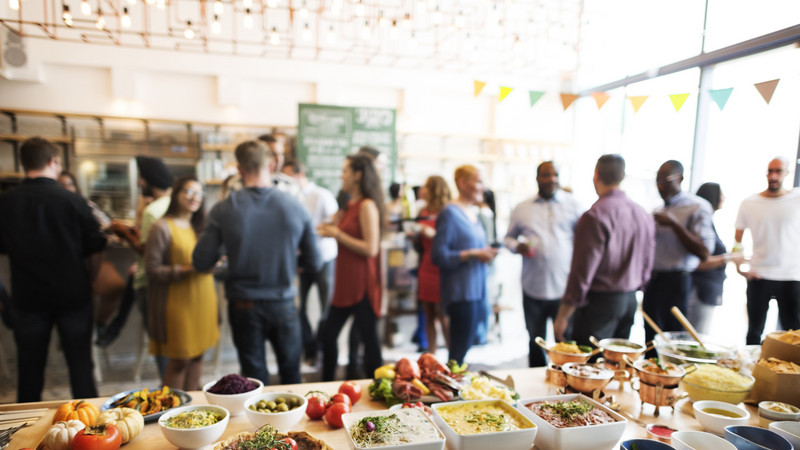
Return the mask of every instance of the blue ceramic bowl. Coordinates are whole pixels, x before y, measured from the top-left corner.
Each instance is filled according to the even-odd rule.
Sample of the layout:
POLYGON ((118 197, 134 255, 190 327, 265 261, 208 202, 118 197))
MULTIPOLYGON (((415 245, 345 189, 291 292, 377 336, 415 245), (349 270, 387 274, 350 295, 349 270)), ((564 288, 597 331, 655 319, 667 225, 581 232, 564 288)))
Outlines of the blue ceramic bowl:
POLYGON ((620 445, 620 450, 675 450, 675 447, 665 443, 659 441, 648 439, 633 439, 624 441, 620 445))
POLYGON ((732 443, 738 450, 793 450, 793 446, 783 437, 772 431, 752 426, 727 426, 725 429, 725 439, 732 443))

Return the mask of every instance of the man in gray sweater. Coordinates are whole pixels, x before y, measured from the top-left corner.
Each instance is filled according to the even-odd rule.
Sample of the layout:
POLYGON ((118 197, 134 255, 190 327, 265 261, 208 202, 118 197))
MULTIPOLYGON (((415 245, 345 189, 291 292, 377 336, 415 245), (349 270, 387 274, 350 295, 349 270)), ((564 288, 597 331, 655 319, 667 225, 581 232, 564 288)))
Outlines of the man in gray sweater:
POLYGON ((193 253, 193 265, 197 271, 210 271, 223 254, 223 245, 228 259, 228 272, 225 286, 229 307, 228 313, 234 341, 243 375, 260 379, 266 386, 269 382, 264 341, 269 339, 276 353, 281 384, 300 383, 300 357, 302 353, 301 329, 294 301, 296 290, 294 280, 299 265, 305 270, 318 271, 321 265, 316 234, 309 215, 303 205, 289 195, 274 188, 272 181, 273 159, 269 158, 265 144, 256 140, 238 144, 235 154, 244 187, 213 207, 209 215, 207 225, 200 237, 193 253))

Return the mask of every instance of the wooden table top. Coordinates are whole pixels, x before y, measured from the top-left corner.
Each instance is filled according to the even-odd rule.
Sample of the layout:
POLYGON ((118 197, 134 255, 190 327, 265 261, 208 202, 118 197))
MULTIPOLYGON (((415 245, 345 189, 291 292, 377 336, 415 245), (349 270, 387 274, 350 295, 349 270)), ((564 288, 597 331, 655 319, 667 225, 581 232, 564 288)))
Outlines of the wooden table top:
MULTIPOLYGON (((680 400, 673 409, 661 406, 659 418, 654 416, 655 407, 651 405, 641 405, 637 394, 628 383, 612 381, 605 390, 606 395, 613 395, 623 411, 635 419, 646 424, 655 423, 666 425, 679 430, 703 430, 695 419, 688 399, 680 400)), ((38 408, 48 408, 47 412, 35 423, 17 432, 10 443, 8 449, 35 448, 50 426, 56 408, 67 400, 46 402, 0 405, 0 412, 38 408)), ((545 382, 545 368, 500 370, 492 373, 503 378, 508 374, 513 377, 517 391, 523 399, 556 395, 559 387, 545 382)), ((332 429, 323 420, 311 421, 306 415, 292 430, 304 430, 337 450, 351 448, 349 437, 343 429, 332 429)), ((125 450, 175 449, 163 436, 156 422, 146 424, 140 435, 124 446, 125 450)), ((337 391, 341 381, 277 386, 264 386, 264 392, 276 391, 291 392, 302 395, 311 390, 319 390, 333 394, 337 391)), ((371 380, 358 380, 363 392, 362 398, 353 408, 353 412, 385 409, 385 404, 369 400, 368 389, 371 380)), ((231 418, 222 439, 245 430, 251 432, 256 430, 243 413, 231 418)), ((630 419, 622 439, 648 437, 645 428, 630 419)), ((191 391, 192 404, 206 404, 203 391, 191 391)), ((757 407, 745 405, 751 415, 750 425, 758 425, 757 407)), ((100 406, 106 401, 105 397, 88 400, 100 406)))

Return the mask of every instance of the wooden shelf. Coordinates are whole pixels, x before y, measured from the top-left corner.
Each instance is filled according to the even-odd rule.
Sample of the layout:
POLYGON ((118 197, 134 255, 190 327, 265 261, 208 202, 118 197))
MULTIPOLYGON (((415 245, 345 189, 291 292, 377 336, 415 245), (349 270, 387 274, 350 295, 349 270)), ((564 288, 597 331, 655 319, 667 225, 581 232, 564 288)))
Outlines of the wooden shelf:
POLYGON ((56 143, 62 143, 67 144, 71 142, 71 138, 68 136, 36 136, 32 135, 10 134, 0 134, 0 141, 13 142, 23 142, 30 138, 35 137, 41 137, 51 142, 56 143))

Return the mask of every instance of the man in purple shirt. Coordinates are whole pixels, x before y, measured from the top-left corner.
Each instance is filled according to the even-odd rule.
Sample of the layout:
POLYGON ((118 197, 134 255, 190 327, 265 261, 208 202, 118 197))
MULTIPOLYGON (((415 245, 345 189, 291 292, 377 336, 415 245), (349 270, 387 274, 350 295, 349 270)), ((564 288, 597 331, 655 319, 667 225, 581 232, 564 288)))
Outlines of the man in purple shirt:
POLYGON ((580 345, 589 345, 589 335, 601 339, 610 337, 628 339, 637 307, 635 291, 641 289, 648 282, 653 265, 655 242, 655 225, 653 217, 626 196, 619 186, 625 175, 625 161, 620 155, 606 154, 598 159, 593 180, 599 199, 580 219, 576 227, 572 262, 566 289, 554 325, 554 333, 557 340, 562 341, 569 320, 574 313, 572 338, 580 345))

